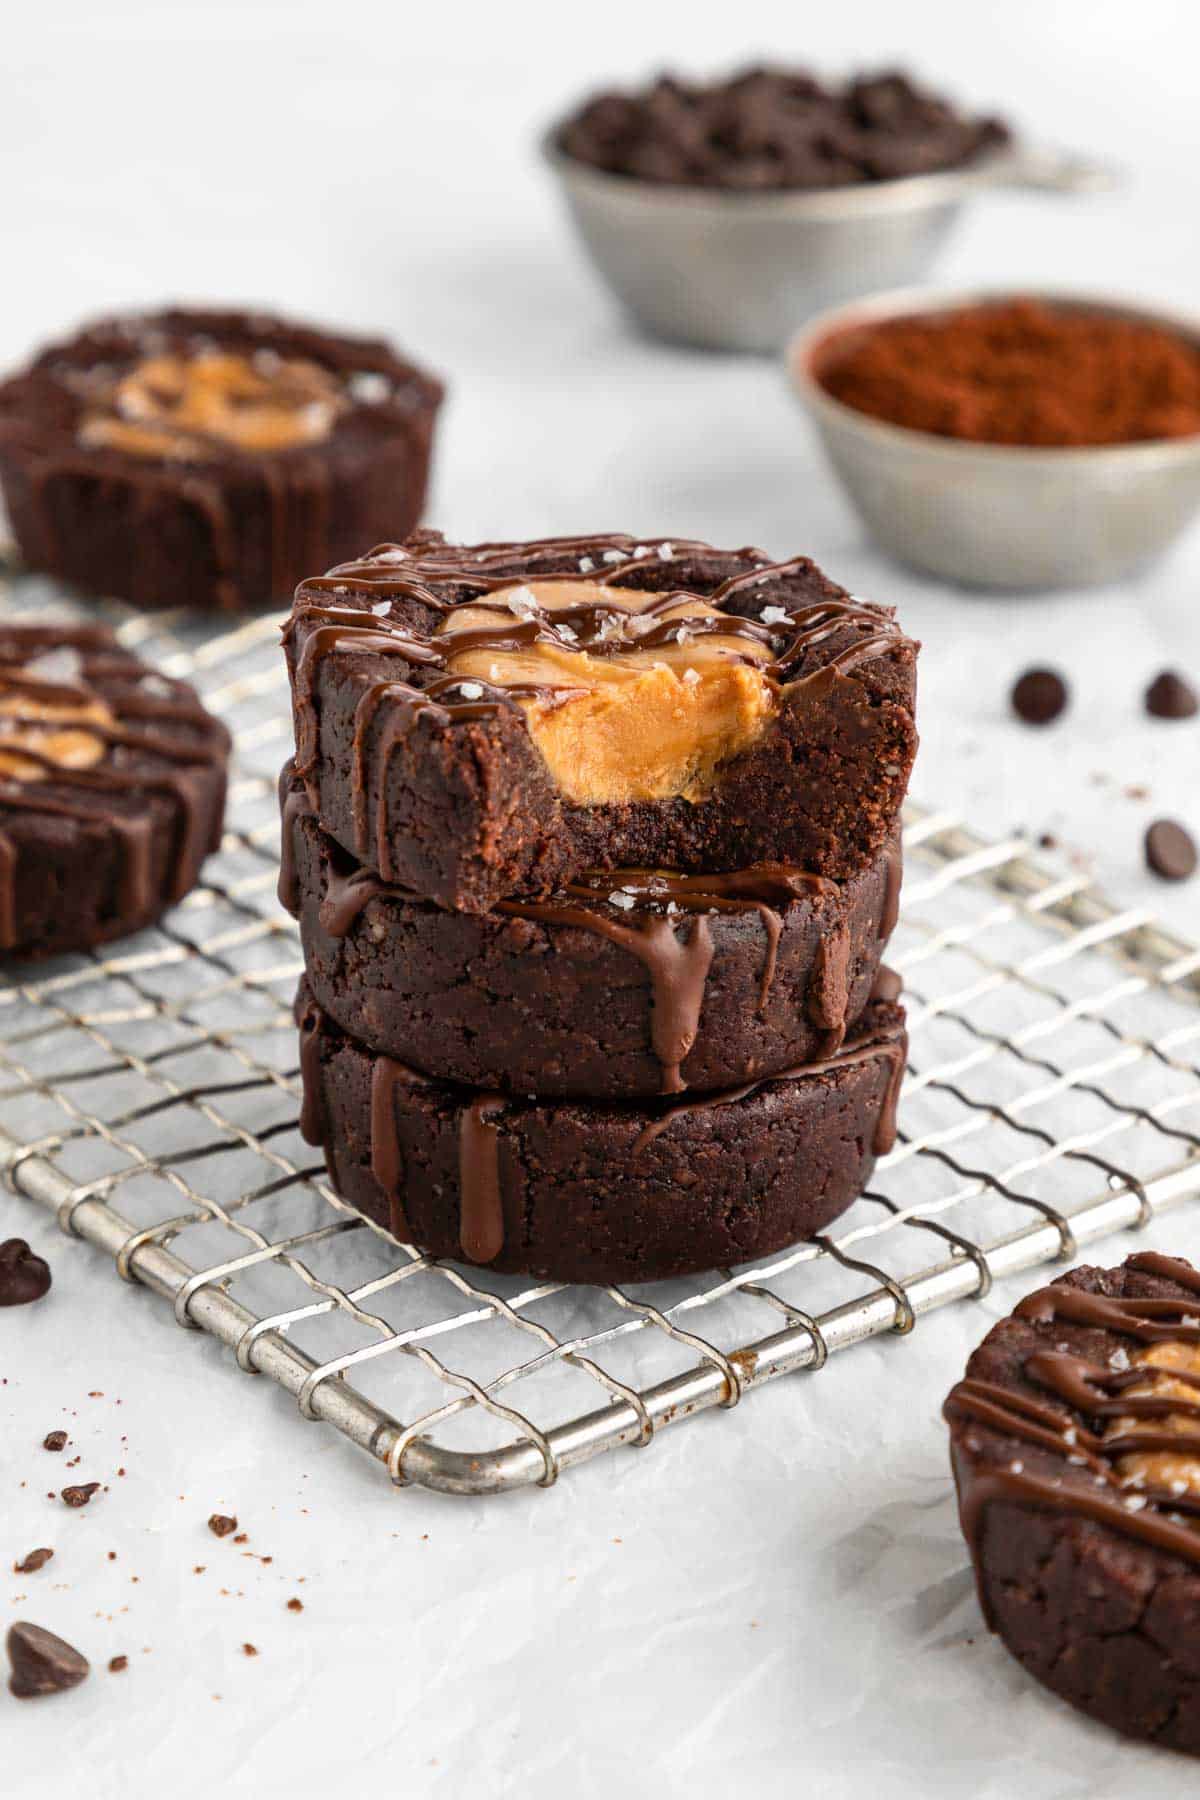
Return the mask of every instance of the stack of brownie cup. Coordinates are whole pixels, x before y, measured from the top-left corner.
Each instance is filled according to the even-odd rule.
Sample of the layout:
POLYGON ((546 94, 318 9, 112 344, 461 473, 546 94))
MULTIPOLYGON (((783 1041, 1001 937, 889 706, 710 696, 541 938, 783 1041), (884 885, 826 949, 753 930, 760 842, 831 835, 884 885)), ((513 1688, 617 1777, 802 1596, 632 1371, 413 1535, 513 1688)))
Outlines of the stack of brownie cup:
POLYGON ((653 1280, 761 1257, 825 1227, 854 1200, 891 1138, 906 1045, 897 983, 880 961, 895 920, 900 878, 898 818, 914 754, 915 651, 888 610, 853 599, 804 557, 774 564, 760 551, 612 535, 460 547, 426 531, 300 585, 285 636, 295 716, 295 759, 283 770, 281 900, 299 918, 306 969, 298 998, 306 1138, 324 1148, 332 1183, 347 1202, 421 1250, 505 1271, 592 1282, 653 1280))

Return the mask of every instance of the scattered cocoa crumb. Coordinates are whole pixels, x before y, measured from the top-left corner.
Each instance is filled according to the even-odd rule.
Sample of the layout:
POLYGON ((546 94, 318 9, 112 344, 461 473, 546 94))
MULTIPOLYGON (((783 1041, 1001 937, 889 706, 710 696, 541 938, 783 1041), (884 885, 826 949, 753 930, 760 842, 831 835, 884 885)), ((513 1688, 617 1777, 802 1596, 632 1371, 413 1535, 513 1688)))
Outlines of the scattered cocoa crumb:
POLYGON ((110 1549, 107 1553, 107 1559, 114 1562, 117 1558, 117 1553, 110 1549))
POLYGON ((192 1572, 197 1575, 206 1572, 206 1565, 195 1565, 192 1572))
POLYGON ((68 1433, 61 1429, 56 1429, 49 1432, 43 1440, 43 1449, 52 1452, 62 1452, 68 1440, 68 1433))
POLYGON ((116 1673, 124 1672, 128 1666, 128 1657, 124 1654, 120 1654, 111 1658, 108 1664, 109 1672, 116 1673))
POLYGON ((1038 837, 1037 842, 1039 847, 1046 850, 1055 850, 1058 846, 1058 839, 1053 833, 1047 832, 1043 832, 1038 837))
POLYGON ((96 1492, 100 1490, 101 1484, 97 1481, 77 1485, 64 1487, 61 1491, 61 1498, 68 1506, 77 1509, 87 1505, 96 1492))
POLYGON ((1124 789, 1125 797, 1133 801, 1142 801, 1150 798, 1150 791, 1148 787, 1142 784, 1131 784, 1124 789))
POLYGON ((244 1544, 248 1542, 248 1534, 245 1532, 240 1532, 235 1535, 233 1540, 235 1544, 244 1544))
POLYGON ((219 1538, 223 1538, 232 1532, 236 1532, 238 1524, 236 1517, 222 1515, 214 1513, 208 1520, 208 1526, 211 1532, 219 1538))
POLYGON ((295 1614, 303 1611, 303 1602, 297 1597, 291 1597, 287 1603, 287 1609, 295 1614))
POLYGON ((249 1642, 245 1642, 242 1647, 244 1654, 249 1657, 254 1657, 258 1656, 259 1652, 256 1646, 249 1642))
POLYGON ((14 1563, 13 1568, 15 1573, 23 1574, 36 1572, 52 1559, 54 1552, 52 1548, 38 1548, 29 1552, 21 1561, 14 1563))

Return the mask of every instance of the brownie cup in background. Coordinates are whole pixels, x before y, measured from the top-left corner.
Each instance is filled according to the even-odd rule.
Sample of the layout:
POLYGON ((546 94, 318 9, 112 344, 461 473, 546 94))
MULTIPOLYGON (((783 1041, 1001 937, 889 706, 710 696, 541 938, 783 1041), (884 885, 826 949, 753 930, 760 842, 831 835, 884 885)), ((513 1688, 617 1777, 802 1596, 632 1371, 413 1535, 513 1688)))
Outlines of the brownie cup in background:
POLYGON ((867 1008, 854 1035, 830 1058, 737 1088, 675 1102, 520 1099, 427 1079, 409 1065, 365 1049, 327 1020, 302 984, 299 998, 306 1140, 324 1148, 332 1183, 351 1205, 425 1253, 558 1280, 603 1283, 662 1279, 770 1254, 830 1223, 858 1195, 876 1160, 892 1144, 896 1096, 906 1054, 902 1008, 882 1002, 867 1008))
POLYGON ((987 1622, 1030 1673, 1075 1706, 1123 1733, 1194 1754, 1200 1753, 1200 1274, 1186 1261, 1143 1251, 1115 1269, 1079 1268, 1021 1301, 975 1351, 945 1407, 962 1522, 987 1622))
POLYGON ((347 337, 257 313, 179 309, 103 320, 40 353, 29 367, 0 384, 0 481, 22 557, 30 567, 139 606, 242 610, 284 599, 306 573, 416 525, 423 505, 440 385, 380 341, 347 337))
POLYGON ((204 709, 192 688, 146 667, 101 626, 0 625, 0 954, 29 957, 91 946, 145 927, 195 886, 205 857, 220 845, 230 739, 224 726, 204 709))
POLYGON ((450 912, 389 883, 352 860, 318 825, 303 794, 284 777, 282 900, 299 919, 310 993, 327 1016, 367 1048, 408 1061, 438 1079, 544 1097, 625 1098, 726 1087, 835 1053, 868 1002, 895 916, 900 874, 900 844, 893 839, 855 875, 839 882, 777 864, 712 876, 624 870, 591 873, 545 899, 501 901, 488 913, 450 912))
POLYGON ((839 881, 861 870, 894 835, 917 743, 914 720, 916 645, 901 632, 891 609, 855 599, 802 556, 776 563, 756 549, 722 551, 700 542, 607 535, 463 546, 426 531, 300 585, 285 635, 295 712, 296 770, 322 828, 364 867, 448 908, 482 913, 509 897, 544 895, 594 869, 633 868, 715 874, 775 861, 839 881))

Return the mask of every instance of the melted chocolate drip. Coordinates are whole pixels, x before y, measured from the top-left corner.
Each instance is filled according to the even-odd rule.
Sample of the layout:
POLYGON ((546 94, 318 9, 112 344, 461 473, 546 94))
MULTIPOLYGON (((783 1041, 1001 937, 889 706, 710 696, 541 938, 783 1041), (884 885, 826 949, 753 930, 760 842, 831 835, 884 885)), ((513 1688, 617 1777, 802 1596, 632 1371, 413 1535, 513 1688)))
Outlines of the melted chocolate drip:
POLYGON ((479 1094, 461 1111, 459 1129, 460 1209, 460 1245, 467 1260, 477 1264, 488 1264, 500 1253, 504 1243, 504 1224, 499 1163, 499 1130, 494 1120, 507 1108, 506 1098, 496 1092, 479 1094))
MULTIPOLYGON (((51 648, 75 649, 80 653, 85 681, 57 681, 29 671, 7 650, 0 657, 0 693, 19 696, 17 708, 0 717, 0 754, 17 758, 42 772, 45 781, 24 781, 0 771, 0 816, 23 812, 99 825, 118 837, 123 848, 117 905, 133 920, 149 914, 154 904, 152 821, 146 814, 131 814, 103 803, 103 795, 165 793, 175 804, 181 829, 170 862, 168 900, 177 902, 189 891, 207 844, 202 843, 198 796, 187 771, 192 767, 216 764, 222 756, 221 740, 214 731, 207 743, 183 744, 154 725, 167 720, 209 730, 213 721, 198 704, 173 694, 161 697, 86 682, 89 668, 135 679, 154 674, 123 658, 114 659, 114 645, 99 640, 93 631, 64 627, 28 639, 31 659, 51 648), (88 735, 104 746, 105 754, 97 764, 77 769, 49 757, 25 740, 6 743, 6 732, 64 731, 88 735), (79 706, 100 698, 116 714, 116 722, 45 716, 37 705, 79 706), (113 750, 128 751, 167 763, 167 769, 126 768, 111 761, 113 750), (93 801, 77 803, 45 790, 65 788, 96 796, 93 801), (148 730, 130 731, 125 721, 148 722, 148 730)), ((0 951, 15 948, 17 939, 16 896, 17 852, 12 838, 0 833, 0 951)))
MULTIPOLYGON (((986 1507, 996 1500, 1080 1515, 1132 1538, 1200 1565, 1200 1532, 1178 1521, 1183 1514, 1200 1514, 1200 1498, 1124 1482, 1115 1464, 1128 1455, 1157 1452, 1200 1455, 1200 1434, 1136 1428, 1136 1422, 1178 1416, 1200 1418, 1200 1402, 1126 1390, 1163 1378, 1200 1391, 1200 1378, 1144 1364, 1118 1369, 1063 1350, 1038 1349, 1024 1363, 1024 1374, 1058 1403, 1043 1402, 998 1384, 968 1378, 955 1385, 943 1408, 947 1419, 966 1418, 1061 1457, 1066 1466, 1087 1471, 1087 1476, 1055 1477, 997 1463, 961 1470, 960 1517, 976 1563, 980 1602, 990 1625, 993 1621, 980 1570, 979 1547, 986 1507), (1117 1418, 1135 1420, 1135 1429, 1100 1435, 1081 1422, 1117 1418)), ((1112 1297, 1064 1286, 1049 1286, 1025 1298, 1014 1313, 1032 1324, 1066 1323, 1120 1334, 1143 1344, 1200 1343, 1200 1272, 1179 1260, 1152 1251, 1130 1257, 1128 1267, 1182 1286, 1197 1299, 1112 1297)))
MULTIPOLYGON (((791 685, 792 670, 849 623, 867 623, 874 629, 801 679, 825 682, 907 642, 892 618, 846 595, 795 606, 774 626, 735 614, 685 616, 664 621, 641 635, 609 636, 600 629, 607 619, 629 615, 593 596, 570 608, 548 612, 530 599, 528 613, 512 621, 437 637, 399 625, 385 610, 392 600, 407 599, 441 617, 458 606, 477 604, 490 593, 538 580, 537 565, 575 555, 588 565, 586 572, 553 572, 554 582, 577 582, 582 588, 636 586, 652 557, 663 548, 671 556, 708 553, 711 547, 695 542, 663 543, 614 537, 538 539, 519 544, 481 544, 468 549, 425 540, 410 548, 390 544, 301 584, 284 639, 291 639, 301 623, 311 627, 296 661, 293 680, 298 774, 317 809, 318 723, 316 688, 320 666, 329 655, 379 653, 439 674, 421 688, 404 679, 372 684, 358 705, 354 722, 351 797, 358 856, 390 875, 385 815, 375 821, 373 849, 366 811, 368 738, 380 703, 389 700, 389 722, 374 747, 382 816, 389 758, 420 717, 431 716, 444 726, 488 718, 528 697, 549 705, 565 703, 580 690, 553 683, 499 687, 472 677, 464 683, 472 698, 448 698, 464 681, 445 673, 448 660, 467 650, 521 651, 541 642, 610 658, 678 640, 680 632, 741 636, 774 650, 770 662, 754 662, 773 683, 791 685), (368 609, 336 603, 356 587, 373 596, 368 609), (453 600, 437 590, 447 586, 460 591, 453 600)), ((715 608, 748 590, 808 569, 807 558, 764 562, 720 582, 709 595, 676 588, 656 592, 639 614, 642 620, 692 600, 715 608)))

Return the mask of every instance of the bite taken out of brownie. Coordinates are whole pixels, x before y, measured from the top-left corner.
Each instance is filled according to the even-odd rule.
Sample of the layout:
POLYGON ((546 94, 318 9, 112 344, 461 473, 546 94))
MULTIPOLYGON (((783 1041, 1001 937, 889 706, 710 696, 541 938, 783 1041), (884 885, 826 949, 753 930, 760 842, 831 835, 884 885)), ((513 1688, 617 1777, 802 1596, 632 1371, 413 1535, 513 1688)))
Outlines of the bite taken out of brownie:
POLYGON ((413 528, 423 505, 440 385, 381 341, 350 337, 258 313, 175 309, 105 319, 42 351, 29 366, 0 384, 0 481, 23 561, 94 593, 116 596, 136 605, 238 611, 284 600, 303 576, 384 534, 413 528))
POLYGON ((855 599, 803 556, 775 563, 758 549, 720 550, 700 542, 609 535, 463 546, 424 531, 300 585, 285 636, 295 712, 296 768, 321 827, 361 864, 442 906, 482 913, 507 897, 548 893, 591 870, 625 867, 716 874, 769 861, 837 880, 855 873, 893 837, 917 745, 914 717, 916 645, 901 632, 891 609, 855 599))

